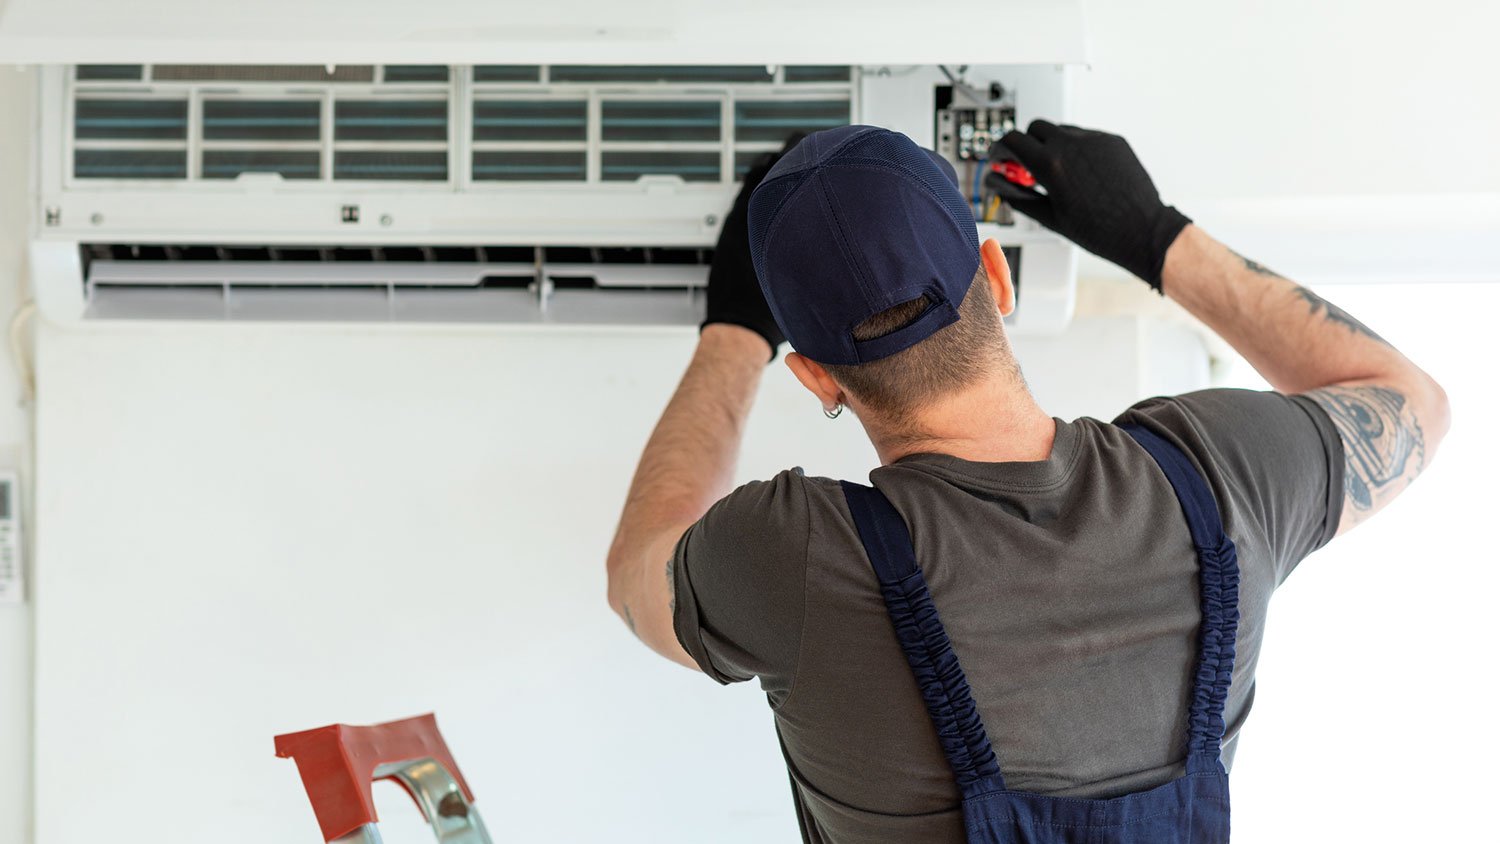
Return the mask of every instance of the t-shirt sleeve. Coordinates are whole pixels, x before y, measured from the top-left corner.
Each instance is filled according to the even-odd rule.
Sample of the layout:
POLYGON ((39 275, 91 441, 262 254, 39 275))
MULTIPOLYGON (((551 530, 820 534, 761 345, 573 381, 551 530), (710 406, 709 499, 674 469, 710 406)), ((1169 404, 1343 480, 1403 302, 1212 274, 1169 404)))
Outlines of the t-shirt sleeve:
POLYGON ((706 674, 723 684, 758 677, 771 698, 790 691, 802 634, 809 525, 807 481, 798 469, 785 471, 768 481, 747 483, 716 503, 678 542, 673 556, 674 627, 678 640, 706 674))
POLYGON ((1171 397, 1153 398, 1134 405, 1115 421, 1139 423, 1172 440, 1190 454, 1215 487, 1222 504, 1227 493, 1240 518, 1251 520, 1263 531, 1272 553, 1276 584, 1280 584, 1302 559, 1328 542, 1336 534, 1343 505, 1344 464, 1342 439, 1325 412, 1308 398, 1271 392, 1234 389, 1211 389, 1171 397))

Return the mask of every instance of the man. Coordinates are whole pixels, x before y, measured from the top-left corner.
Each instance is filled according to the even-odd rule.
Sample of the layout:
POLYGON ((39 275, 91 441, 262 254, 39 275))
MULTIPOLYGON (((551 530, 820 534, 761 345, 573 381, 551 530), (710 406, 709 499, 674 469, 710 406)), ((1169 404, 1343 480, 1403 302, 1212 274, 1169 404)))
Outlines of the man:
POLYGON ((966 832, 954 770, 871 568, 876 563, 839 482, 791 471, 731 490, 735 455, 763 367, 789 336, 787 366, 831 416, 846 406, 858 417, 882 461, 870 479, 899 514, 1009 790, 1094 800, 1144 792, 1184 776, 1189 706, 1201 645, 1200 570, 1175 490, 1136 441, 1152 435, 1183 456, 1238 555, 1238 624, 1228 631, 1233 662, 1212 751, 1227 767, 1252 700, 1254 673, 1269 597, 1302 558, 1386 506, 1431 460, 1449 425, 1443 389, 1403 355, 1340 308, 1220 244, 1161 199, 1123 138, 1039 121, 1003 140, 1047 191, 1016 209, 1143 279, 1219 333, 1273 385, 1275 392, 1216 389, 1143 401, 1121 414, 1137 433, 1087 418, 1067 422, 1049 417, 1028 392, 1000 319, 1016 306, 1009 270, 997 243, 978 244, 964 201, 941 166, 900 135, 864 126, 811 134, 770 168, 752 173, 727 219, 710 277, 708 316, 694 358, 642 456, 608 560, 610 603, 640 639, 659 653, 724 683, 758 678, 774 712, 806 841, 963 841, 966 832))

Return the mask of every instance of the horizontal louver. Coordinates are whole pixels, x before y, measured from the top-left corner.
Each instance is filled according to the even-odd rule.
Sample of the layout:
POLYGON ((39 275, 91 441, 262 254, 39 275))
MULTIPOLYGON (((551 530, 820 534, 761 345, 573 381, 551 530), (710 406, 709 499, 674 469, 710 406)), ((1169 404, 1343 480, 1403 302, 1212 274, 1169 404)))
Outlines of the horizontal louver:
POLYGON ((708 249, 565 246, 406 245, 255 245, 105 244, 81 246, 89 317, 104 319, 154 319, 279 320, 616 323, 696 325, 703 319, 703 291, 712 254, 708 249))
POLYGON ((450 73, 449 68, 444 65, 388 65, 384 67, 383 80, 388 83, 448 82, 450 73))
POLYGON ((602 137, 605 142, 618 141, 680 142, 719 141, 721 124, 720 105, 717 101, 705 102, 681 101, 605 101, 602 107, 602 137))
POLYGON ((532 141, 585 142, 587 134, 587 102, 582 100, 477 100, 474 104, 473 137, 475 141, 532 141))
POLYGON ((448 110, 446 101, 360 100, 342 100, 335 103, 335 141, 445 141, 447 137, 447 124, 448 110))
POLYGON ((339 65, 331 68, 324 65, 151 65, 151 79, 156 82, 224 82, 323 83, 332 82, 369 83, 375 80, 375 67, 370 65, 339 65))
POLYGON ((204 140, 277 141, 318 141, 320 137, 321 103, 315 100, 272 101, 260 100, 220 100, 208 99, 203 102, 202 128, 204 140))
POLYGON ((76 177, 82 179, 181 179, 187 176, 187 158, 185 150, 79 149, 74 154, 74 172, 76 177))
POLYGON ((532 65, 480 65, 473 68, 474 81, 482 83, 529 82, 537 82, 540 78, 540 66, 532 65))
POLYGON ((79 65, 76 71, 77 80, 102 81, 138 80, 142 78, 143 65, 79 65))
POLYGON ((849 124, 849 102, 845 100, 825 100, 746 101, 742 100, 735 103, 735 131, 736 141, 780 142, 793 132, 810 132, 849 124))
POLYGON ((603 152, 601 165, 602 177, 605 181, 633 181, 645 176, 659 175, 676 176, 688 182, 720 181, 720 155, 716 152, 675 152, 655 151, 651 152, 603 152))
POLYGON ((583 181, 586 177, 586 152, 576 151, 479 151, 474 154, 473 175, 476 180, 489 181, 583 181))
POLYGON ((236 179, 243 173, 275 173, 286 179, 318 179, 321 175, 321 153, 316 151, 276 150, 205 150, 202 161, 202 177, 206 179, 236 179))
POLYGON ((555 65, 550 67, 550 79, 554 82, 641 82, 652 83, 763 83, 772 81, 773 77, 765 66, 661 66, 639 65, 555 65))
POLYGON ((847 82, 851 79, 851 69, 847 66, 830 65, 802 66, 793 65, 784 68, 784 82, 793 83, 847 82))
POLYGON ((442 181, 447 179, 447 153, 443 152, 340 151, 335 153, 333 178, 344 180, 412 181, 442 181))
POLYGON ((79 140, 181 140, 187 137, 188 102, 183 100, 140 99, 80 99, 75 103, 74 137, 79 140))

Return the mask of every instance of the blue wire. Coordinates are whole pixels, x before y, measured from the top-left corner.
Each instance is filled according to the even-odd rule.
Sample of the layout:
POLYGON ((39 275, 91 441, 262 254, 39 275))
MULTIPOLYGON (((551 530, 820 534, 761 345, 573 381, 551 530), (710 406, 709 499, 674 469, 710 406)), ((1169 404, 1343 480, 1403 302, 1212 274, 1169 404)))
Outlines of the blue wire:
POLYGON ((987 159, 977 159, 970 203, 975 212, 977 217, 982 214, 982 209, 979 208, 980 204, 980 200, 979 196, 981 181, 987 159))

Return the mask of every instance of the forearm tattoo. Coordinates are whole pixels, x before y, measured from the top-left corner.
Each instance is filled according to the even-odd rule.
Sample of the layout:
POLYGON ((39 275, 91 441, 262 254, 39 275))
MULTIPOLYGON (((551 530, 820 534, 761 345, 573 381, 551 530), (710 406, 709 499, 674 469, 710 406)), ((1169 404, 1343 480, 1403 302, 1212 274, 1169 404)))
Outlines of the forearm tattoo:
POLYGON ((1247 269, 1257 274, 1277 278, 1284 278, 1284 277, 1253 260, 1245 257, 1237 253, 1233 253, 1242 261, 1247 269))
POLYGON ((1260 275, 1284 280, 1293 285, 1293 293, 1308 306, 1311 314, 1315 316, 1321 315, 1326 321, 1340 325, 1354 333, 1362 335, 1389 346, 1389 342, 1348 313, 1309 290, 1289 280, 1265 266, 1241 255, 1234 253, 1243 262, 1246 269, 1260 275))
POLYGON ((1303 287, 1295 286, 1294 293, 1308 305, 1311 313, 1315 315, 1321 314, 1325 320, 1342 326, 1356 334, 1360 334, 1388 346, 1389 342, 1342 309, 1303 287))
POLYGON ((1346 501, 1345 516, 1358 520, 1402 490, 1425 466, 1426 454, 1422 428, 1403 394, 1385 386, 1331 386, 1306 393, 1325 410, 1339 431, 1344 444, 1346 501))

